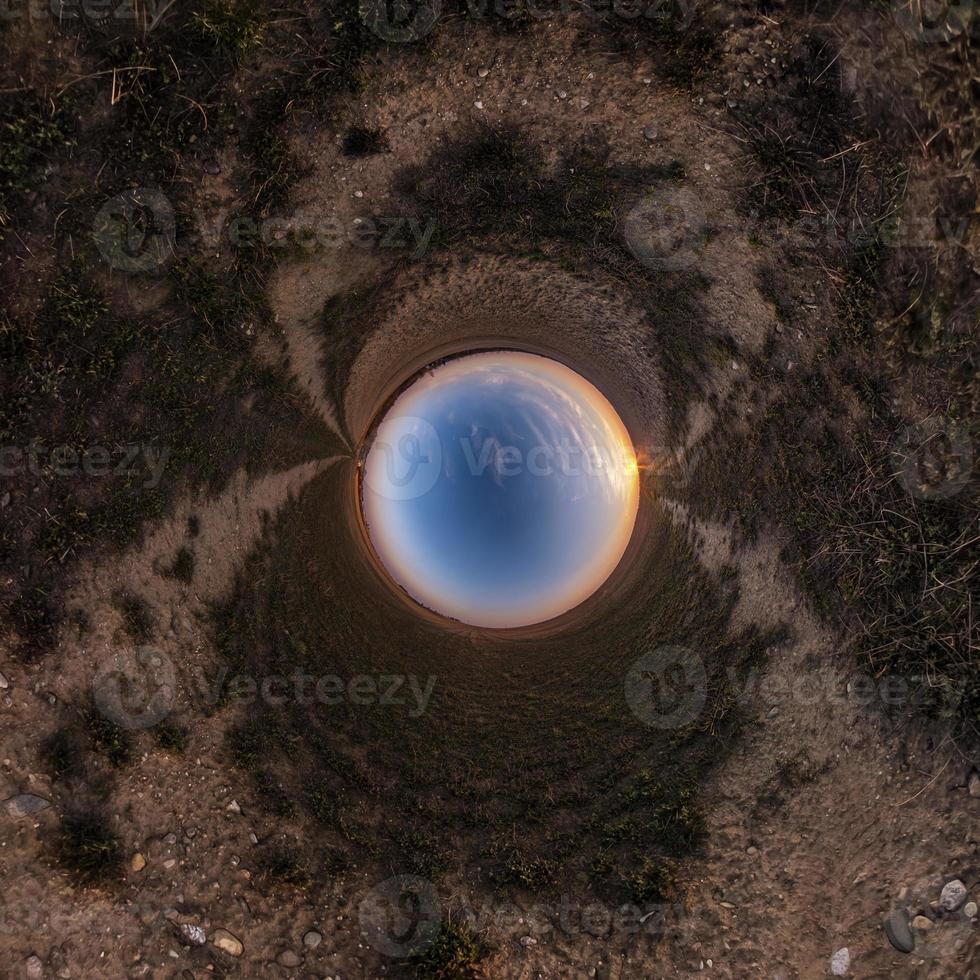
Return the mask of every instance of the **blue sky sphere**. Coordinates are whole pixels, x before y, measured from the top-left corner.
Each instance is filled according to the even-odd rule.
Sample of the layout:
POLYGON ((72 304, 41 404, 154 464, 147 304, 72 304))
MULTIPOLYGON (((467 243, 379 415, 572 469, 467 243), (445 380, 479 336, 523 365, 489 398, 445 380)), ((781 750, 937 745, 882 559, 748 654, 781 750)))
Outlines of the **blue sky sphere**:
POLYGON ((361 510, 372 548, 394 582, 416 602, 446 617, 477 626, 505 628, 544 622, 580 604, 608 578, 622 557, 631 536, 638 506, 638 470, 630 437, 614 409, 595 387, 562 363, 541 356, 501 350, 458 357, 428 371, 397 398, 375 430, 362 466, 361 510))

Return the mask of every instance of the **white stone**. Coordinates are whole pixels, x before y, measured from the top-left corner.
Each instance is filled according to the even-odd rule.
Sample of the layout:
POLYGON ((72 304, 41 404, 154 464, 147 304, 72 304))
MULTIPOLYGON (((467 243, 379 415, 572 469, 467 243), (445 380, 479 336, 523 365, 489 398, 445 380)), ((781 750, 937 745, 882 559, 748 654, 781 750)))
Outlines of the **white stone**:
POLYGON ((830 967, 831 973, 835 976, 845 976, 849 972, 850 966, 850 958, 849 949, 845 947, 836 951, 832 956, 830 962, 830 967))
POLYGON ((200 946, 205 944, 207 940, 205 930, 200 926, 188 923, 180 925, 179 930, 181 937, 190 944, 196 946, 200 946))

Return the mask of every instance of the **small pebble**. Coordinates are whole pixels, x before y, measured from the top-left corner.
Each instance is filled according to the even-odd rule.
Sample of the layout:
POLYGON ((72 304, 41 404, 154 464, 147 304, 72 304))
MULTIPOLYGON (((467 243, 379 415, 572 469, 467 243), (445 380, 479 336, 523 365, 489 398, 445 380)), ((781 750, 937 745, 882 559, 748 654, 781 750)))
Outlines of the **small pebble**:
POLYGON ((182 938, 191 945, 196 946, 200 946, 205 944, 207 940, 205 931, 201 926, 187 923, 180 925, 179 932, 182 938))
POLYGON ((901 953, 910 953, 914 949, 915 939, 911 930, 908 917, 904 910, 894 910, 885 920, 883 924, 884 931, 891 945, 901 953))
POLYGON ((136 852, 133 856, 130 863, 131 869, 135 872, 142 871, 145 867, 147 862, 145 857, 141 852, 136 852))
POLYGON ((301 964, 302 960, 300 956, 292 950, 287 949, 280 952, 275 960, 282 966, 288 968, 293 968, 297 967, 301 964))
POLYGON ((976 918, 978 913, 978 906, 976 902, 970 901, 964 906, 963 911, 964 915, 969 918, 976 918))
POLYGON ((309 948, 314 949, 319 946, 322 941, 322 936, 317 930, 310 930, 304 935, 303 940, 304 945, 309 948))
POLYGON ((481 67, 478 71, 478 75, 480 78, 484 78, 488 76, 490 69, 486 67, 481 67))
POLYGON ((940 900, 940 904, 943 909, 948 912, 956 911, 963 905, 967 898, 967 890, 963 882, 958 879, 954 879, 946 884, 941 891, 940 900))
POLYGON ((845 947, 838 950, 832 955, 830 962, 830 969, 832 974, 836 976, 845 976, 848 972, 850 968, 850 960, 849 949, 845 947))
POLYGON ((5 801, 7 810, 11 817, 20 818, 33 815, 47 808, 51 805, 49 801, 34 794, 21 794, 10 798, 5 801))
POLYGON ((237 957, 242 956, 244 949, 243 943, 235 935, 224 929, 218 928, 214 933, 212 939, 212 943, 215 947, 232 956, 237 957))

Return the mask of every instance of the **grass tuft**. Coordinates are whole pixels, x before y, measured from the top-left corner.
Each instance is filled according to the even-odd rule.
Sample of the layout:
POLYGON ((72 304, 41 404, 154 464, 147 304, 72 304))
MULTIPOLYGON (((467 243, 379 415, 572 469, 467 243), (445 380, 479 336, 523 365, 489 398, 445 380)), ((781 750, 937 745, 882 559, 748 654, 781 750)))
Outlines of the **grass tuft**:
POLYGON ((44 168, 52 163, 57 153, 73 145, 74 137, 66 106, 60 106, 54 111, 32 94, 0 97, 0 243, 4 240, 3 227, 11 212, 27 192, 36 188, 47 176, 44 168))
POLYGON ((94 747, 105 755, 113 766, 121 768, 133 760, 134 748, 130 733, 105 716, 93 705, 85 714, 85 719, 91 741, 94 747))
POLYGON ((157 744, 161 749, 174 754, 182 754, 186 748, 188 735, 185 729, 170 721, 163 721, 156 726, 153 733, 157 744))
POLYGON ((645 856, 635 871, 629 875, 627 881, 628 889, 633 901, 641 904, 646 903, 662 904, 675 900, 678 893, 678 866, 669 859, 657 859, 645 856))
POLYGON ((261 867, 265 874, 272 880, 298 888, 305 888, 311 883, 312 877, 308 863, 302 853, 292 845, 282 844, 277 844, 270 847, 261 857, 261 867))
POLYGON ((484 975, 481 965, 487 950, 465 925, 446 920, 441 925, 439 933, 425 948, 411 954, 409 961, 414 970, 417 980, 480 980, 484 975))
POLYGON ((78 811, 65 816, 60 827, 56 851, 59 862, 84 884, 93 884, 105 881, 115 876, 121 870, 122 854, 118 837, 109 825, 108 820, 103 814, 95 811, 78 811))
POLYGON ((205 0, 202 9, 192 16, 191 25, 196 34, 217 53, 236 61, 260 44, 265 27, 260 4, 254 0, 205 0))

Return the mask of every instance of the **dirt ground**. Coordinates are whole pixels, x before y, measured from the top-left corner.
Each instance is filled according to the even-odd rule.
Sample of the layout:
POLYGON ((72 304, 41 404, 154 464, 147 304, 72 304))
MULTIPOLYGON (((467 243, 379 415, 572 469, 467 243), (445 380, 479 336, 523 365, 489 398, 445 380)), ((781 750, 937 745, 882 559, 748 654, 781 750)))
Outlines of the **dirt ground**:
POLYGON ((654 5, 643 15, 563 9, 546 18, 446 5, 402 34, 373 7, 204 3, 77 19, 24 9, 0 23, 5 62, 0 212, 4 376, 0 799, 0 975, 14 977, 568 977, 963 978, 980 975, 980 791, 976 533, 978 25, 969 5, 924 25, 897 4, 654 5), (615 579, 567 622, 518 638, 434 625, 408 613, 372 574, 356 522, 356 453, 380 406, 419 368, 450 353, 498 343, 553 353, 601 387, 628 425, 643 469, 642 529, 615 579), (694 714, 677 724, 651 723, 631 681, 638 664, 668 648, 703 689, 694 714), (254 688, 296 670, 314 676, 408 677, 397 699, 320 705, 254 688), (908 468, 926 433, 943 439, 936 472, 908 468), (112 472, 95 475, 85 450, 110 447, 112 472))

